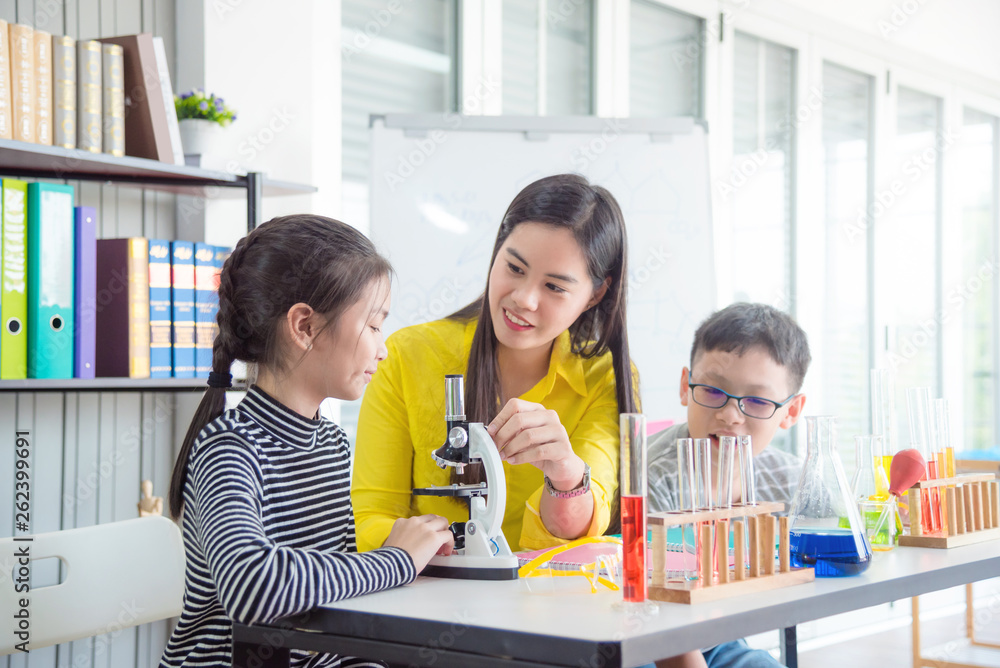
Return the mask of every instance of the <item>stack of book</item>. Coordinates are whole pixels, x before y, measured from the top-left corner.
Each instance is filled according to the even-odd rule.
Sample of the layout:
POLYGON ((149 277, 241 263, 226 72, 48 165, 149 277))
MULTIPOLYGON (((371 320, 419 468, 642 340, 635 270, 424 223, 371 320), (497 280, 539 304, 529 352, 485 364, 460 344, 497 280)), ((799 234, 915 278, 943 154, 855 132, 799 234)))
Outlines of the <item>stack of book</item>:
POLYGON ((122 156, 127 155, 180 164, 184 162, 166 55, 162 40, 147 33, 94 40, 76 40, 67 36, 55 36, 27 25, 13 24, 0 20, 0 138, 122 156))
POLYGON ((213 344, 217 330, 219 272, 230 250, 206 244, 141 238, 96 239, 97 215, 91 207, 75 207, 73 186, 2 179, 0 195, 3 252, 0 261, 0 317, 4 325, 0 337, 0 379, 125 377, 138 378, 205 378, 211 370, 213 344))

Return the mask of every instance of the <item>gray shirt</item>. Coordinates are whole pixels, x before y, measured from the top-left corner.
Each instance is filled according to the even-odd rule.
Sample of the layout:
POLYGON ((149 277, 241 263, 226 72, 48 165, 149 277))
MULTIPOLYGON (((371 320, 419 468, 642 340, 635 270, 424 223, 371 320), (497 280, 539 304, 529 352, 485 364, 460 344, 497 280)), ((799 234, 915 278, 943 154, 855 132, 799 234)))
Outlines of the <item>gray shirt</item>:
MULTIPOLYGON (((679 504, 677 486, 678 482, 677 439, 691 437, 686 422, 672 426, 650 437, 647 444, 648 490, 647 512, 663 512, 676 510, 679 504)), ((802 467, 802 460, 791 454, 768 447, 754 458, 756 491, 758 501, 790 502, 798 484, 802 467)))

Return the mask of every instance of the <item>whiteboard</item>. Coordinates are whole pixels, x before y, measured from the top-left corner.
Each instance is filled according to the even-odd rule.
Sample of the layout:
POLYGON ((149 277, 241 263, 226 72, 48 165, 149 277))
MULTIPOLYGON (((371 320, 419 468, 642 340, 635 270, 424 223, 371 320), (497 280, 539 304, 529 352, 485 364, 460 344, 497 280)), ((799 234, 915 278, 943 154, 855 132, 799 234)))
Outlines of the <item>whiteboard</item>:
POLYGON ((629 246, 628 326, 631 355, 639 371, 643 411, 650 419, 683 418, 678 402, 679 373, 688 362, 694 330, 715 306, 707 135, 703 124, 692 119, 622 119, 531 117, 467 117, 451 114, 372 116, 372 168, 370 178, 370 236, 398 272, 386 332, 446 316, 478 297, 485 287, 491 251, 502 216, 513 197, 530 182, 551 174, 575 172, 608 189, 618 201, 625 216, 629 246))

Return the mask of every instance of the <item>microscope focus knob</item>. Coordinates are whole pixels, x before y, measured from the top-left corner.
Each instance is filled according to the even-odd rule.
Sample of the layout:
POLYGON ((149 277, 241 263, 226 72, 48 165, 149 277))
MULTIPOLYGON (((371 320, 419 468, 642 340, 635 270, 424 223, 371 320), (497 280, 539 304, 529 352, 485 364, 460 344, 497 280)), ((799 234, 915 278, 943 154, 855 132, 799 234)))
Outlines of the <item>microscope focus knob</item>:
POLYGON ((468 442, 468 434, 466 430, 460 427, 453 427, 448 434, 448 441, 450 446, 455 449, 460 449, 466 446, 468 442))

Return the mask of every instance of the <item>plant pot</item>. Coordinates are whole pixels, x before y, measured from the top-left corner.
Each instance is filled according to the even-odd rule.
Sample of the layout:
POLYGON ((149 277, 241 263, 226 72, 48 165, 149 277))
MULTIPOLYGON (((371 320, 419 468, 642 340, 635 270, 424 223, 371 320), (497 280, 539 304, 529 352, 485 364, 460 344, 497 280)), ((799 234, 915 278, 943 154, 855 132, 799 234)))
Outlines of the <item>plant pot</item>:
POLYGON ((193 155, 203 156, 215 153, 223 129, 217 122, 201 119, 184 119, 179 121, 179 127, 184 156, 193 155))

